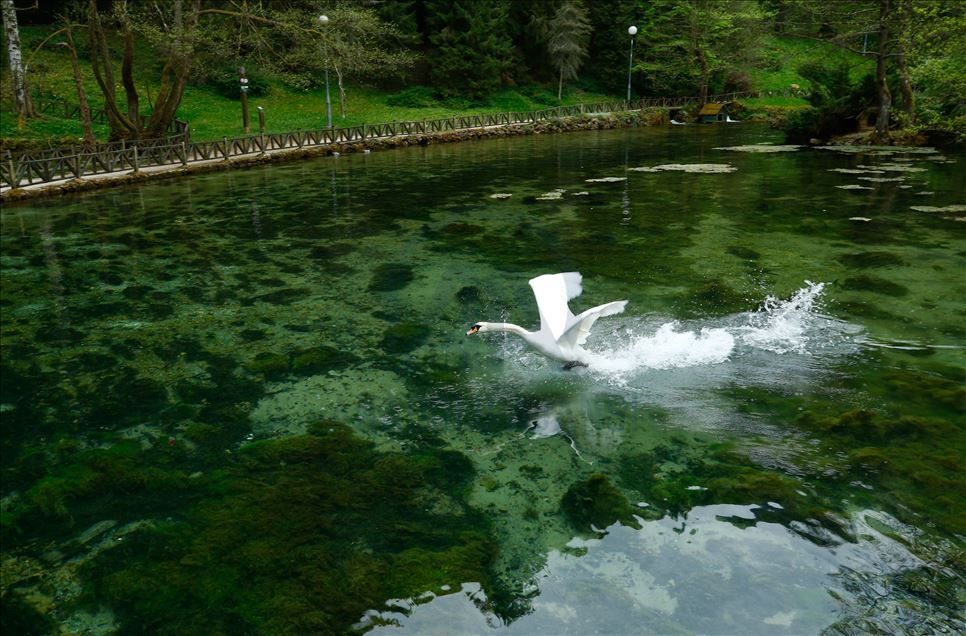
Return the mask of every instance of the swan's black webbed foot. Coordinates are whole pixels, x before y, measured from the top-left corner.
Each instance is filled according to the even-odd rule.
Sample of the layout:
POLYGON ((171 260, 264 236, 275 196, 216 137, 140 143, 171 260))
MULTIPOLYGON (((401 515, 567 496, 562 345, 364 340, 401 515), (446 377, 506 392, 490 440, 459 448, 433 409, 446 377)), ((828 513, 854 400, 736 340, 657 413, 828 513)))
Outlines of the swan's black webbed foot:
POLYGON ((587 367, 589 366, 585 363, 577 361, 572 361, 564 364, 563 370, 568 371, 572 370, 578 367, 587 367))

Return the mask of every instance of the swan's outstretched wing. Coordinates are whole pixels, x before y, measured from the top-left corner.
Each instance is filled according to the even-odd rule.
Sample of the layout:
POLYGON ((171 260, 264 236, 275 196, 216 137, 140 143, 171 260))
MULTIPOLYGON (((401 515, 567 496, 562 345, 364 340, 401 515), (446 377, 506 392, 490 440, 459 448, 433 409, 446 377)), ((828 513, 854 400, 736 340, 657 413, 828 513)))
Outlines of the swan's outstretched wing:
POLYGON ((624 300, 607 303, 587 310, 575 317, 570 325, 562 335, 557 340, 562 349, 572 348, 582 345, 586 340, 593 325, 598 318, 623 312, 628 301, 624 300))
POLYGON ((581 274, 576 272, 541 275, 529 281, 537 303, 541 320, 541 331, 549 331, 556 341, 561 337, 575 318, 568 306, 568 301, 581 293, 581 274))

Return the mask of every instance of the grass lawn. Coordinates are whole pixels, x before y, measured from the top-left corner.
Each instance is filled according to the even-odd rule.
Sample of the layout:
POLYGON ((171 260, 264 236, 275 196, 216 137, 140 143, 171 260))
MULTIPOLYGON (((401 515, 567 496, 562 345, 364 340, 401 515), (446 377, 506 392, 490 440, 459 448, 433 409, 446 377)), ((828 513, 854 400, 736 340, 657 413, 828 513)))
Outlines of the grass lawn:
MULTIPOLYGON (((334 127, 401 121, 436 119, 458 115, 537 110, 561 104, 589 103, 608 100, 616 97, 565 87, 564 99, 558 103, 554 89, 536 86, 509 88, 491 96, 483 106, 433 101, 426 107, 404 107, 388 103, 396 93, 347 83, 346 116, 341 116, 337 87, 333 81, 331 88, 334 127)), ((873 68, 872 61, 829 44, 800 38, 765 35, 763 39, 764 64, 746 70, 756 90, 786 89, 793 83, 808 89, 808 82, 796 72, 805 61, 818 59, 849 64, 856 78, 873 68)), ((301 91, 271 80, 266 94, 249 98, 250 124, 253 131, 258 131, 257 106, 264 107, 267 132, 282 132, 325 127, 325 89, 301 91)), ((77 96, 68 56, 65 48, 55 46, 60 37, 53 39, 42 48, 37 48, 55 27, 21 27, 22 42, 32 88, 45 94, 77 104, 77 96)), ((193 140, 207 140, 243 134, 240 99, 225 97, 209 86, 187 86, 177 116, 190 123, 193 140)), ((67 145, 78 143, 82 135, 81 122, 49 114, 30 120, 22 130, 7 101, 0 105, 0 137, 7 148, 40 143, 67 145)), ((143 42, 137 45, 135 82, 141 92, 142 112, 148 108, 147 89, 156 95, 159 70, 158 63, 136 64, 140 60, 151 59, 151 52, 143 42)), ((89 65, 83 62, 87 45, 85 31, 75 33, 75 41, 81 57, 85 90, 92 109, 103 108, 103 98, 94 80, 89 65)), ((742 101, 749 107, 798 107, 806 104, 804 100, 793 98, 764 98, 742 101)), ((95 134, 99 140, 107 140, 110 131, 107 126, 95 124, 95 134)), ((0 79, 7 85, 7 68, 0 69, 0 79)))
POLYGON ((753 83, 756 90, 770 90, 787 89, 793 84, 797 84, 803 89, 810 90, 810 82, 798 73, 798 69, 807 62, 820 61, 825 64, 834 66, 845 64, 849 67, 852 80, 856 81, 866 74, 875 72, 875 61, 871 58, 865 58, 845 49, 825 42, 792 36, 778 36, 770 34, 762 36, 762 56, 766 62, 761 69, 753 67, 746 70, 753 83))

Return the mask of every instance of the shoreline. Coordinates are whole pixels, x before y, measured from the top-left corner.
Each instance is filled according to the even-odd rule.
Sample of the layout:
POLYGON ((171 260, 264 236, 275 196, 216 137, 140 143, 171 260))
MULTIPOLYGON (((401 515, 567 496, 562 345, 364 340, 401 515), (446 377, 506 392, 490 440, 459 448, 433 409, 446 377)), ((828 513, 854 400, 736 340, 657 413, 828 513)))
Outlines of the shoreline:
POLYGON ((281 163, 316 157, 359 152, 389 150, 402 147, 471 141, 488 138, 560 133, 660 125, 669 123, 669 108, 655 107, 637 111, 568 117, 535 123, 502 125, 436 133, 419 133, 348 143, 336 143, 306 148, 256 152, 229 159, 212 159, 185 166, 179 163, 148 167, 137 172, 123 171, 36 184, 0 191, 0 201, 7 203, 45 197, 50 197, 158 180, 272 163, 281 163))

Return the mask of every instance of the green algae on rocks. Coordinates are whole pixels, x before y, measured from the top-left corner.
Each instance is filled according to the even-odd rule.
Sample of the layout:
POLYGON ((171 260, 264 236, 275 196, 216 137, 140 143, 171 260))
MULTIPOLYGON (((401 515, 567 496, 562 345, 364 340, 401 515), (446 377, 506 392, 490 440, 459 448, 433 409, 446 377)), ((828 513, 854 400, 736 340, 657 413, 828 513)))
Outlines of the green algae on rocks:
POLYGON ((379 452, 341 423, 321 422, 307 435, 245 446, 229 465, 197 480, 207 495, 157 527, 134 536, 87 567, 87 577, 100 597, 112 603, 125 625, 138 625, 160 634, 184 633, 184 629, 209 633, 255 630, 280 634, 344 633, 367 611, 389 598, 405 598, 474 580, 490 588, 489 564, 497 548, 487 534, 488 520, 462 502, 474 469, 461 454, 425 447, 414 455, 379 452), (448 506, 436 512, 419 504, 431 498, 445 498, 448 506))

